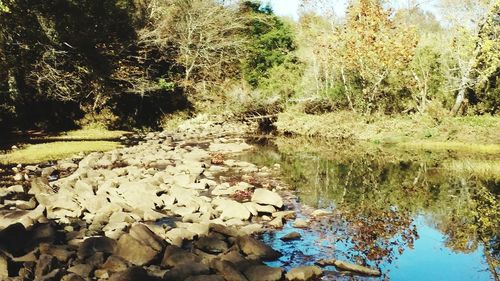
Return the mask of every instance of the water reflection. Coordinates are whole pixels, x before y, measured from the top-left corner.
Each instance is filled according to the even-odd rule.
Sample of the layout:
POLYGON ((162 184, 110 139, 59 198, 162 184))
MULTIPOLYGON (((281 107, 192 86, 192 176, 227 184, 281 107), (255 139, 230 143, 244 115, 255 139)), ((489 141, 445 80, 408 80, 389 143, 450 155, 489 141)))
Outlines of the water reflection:
POLYGON ((286 243, 277 238, 293 230, 289 224, 278 234, 267 234, 264 239, 286 253, 277 265, 291 266, 313 262, 318 258, 332 257, 367 265, 379 267, 384 273, 382 279, 399 280, 498 280, 499 264, 500 209, 498 203, 500 181, 484 172, 476 173, 452 170, 445 164, 452 158, 454 162, 473 157, 475 161, 482 159, 489 160, 498 156, 467 156, 445 153, 412 152, 397 151, 390 148, 357 147, 339 148, 330 144, 323 146, 292 142, 288 140, 278 140, 272 145, 266 145, 245 156, 246 160, 264 165, 280 164, 283 180, 296 190, 302 204, 334 210, 334 216, 314 222, 310 230, 304 231, 304 240, 286 243))

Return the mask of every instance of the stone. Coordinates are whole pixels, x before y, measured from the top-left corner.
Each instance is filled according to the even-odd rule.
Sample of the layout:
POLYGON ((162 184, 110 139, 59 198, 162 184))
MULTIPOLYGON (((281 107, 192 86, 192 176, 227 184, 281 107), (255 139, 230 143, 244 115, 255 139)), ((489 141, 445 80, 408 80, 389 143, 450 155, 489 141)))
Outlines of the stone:
POLYGON ((283 226, 283 218, 281 217, 277 217, 275 218, 268 223, 268 225, 269 225, 275 228, 282 228, 283 226))
POLYGON ((172 245, 179 246, 181 246, 184 240, 186 239, 191 241, 196 234, 186 229, 182 228, 175 228, 171 230, 167 232, 166 231, 165 237, 170 241, 172 245))
POLYGON ((112 254, 115 250, 117 246, 117 242, 115 240, 102 236, 97 237, 91 237, 84 240, 80 245, 78 249, 77 256, 82 260, 93 255, 97 252, 102 252, 108 254, 112 254))
POLYGON ((240 231, 246 235, 250 235, 256 233, 260 233, 264 230, 262 225, 260 224, 254 223, 256 224, 251 224, 244 226, 240 228, 240 231))
POLYGON ((61 278, 61 281, 87 281, 84 278, 76 274, 72 273, 66 275, 61 278))
POLYGON ((53 245, 46 243, 41 243, 39 247, 39 250, 41 254, 45 254, 53 256, 59 261, 65 263, 69 260, 69 258, 75 254, 73 251, 68 250, 68 247, 64 245, 53 245))
POLYGON ((0 280, 7 280, 9 276, 8 271, 8 261, 6 257, 2 254, 0 252, 0 280))
POLYGON ((186 251, 176 246, 171 245, 166 247, 164 255, 161 262, 161 265, 165 267, 172 267, 183 264, 188 264, 197 263, 201 262, 201 258, 198 256, 192 253, 186 251))
POLYGON ((55 269, 57 265, 56 263, 56 259, 53 257, 49 255, 41 254, 36 264, 35 269, 35 279, 37 280, 41 280, 43 276, 47 275, 49 273, 55 269))
POLYGON ((311 280, 320 276, 324 273, 323 272, 320 267, 314 266, 303 266, 295 268, 294 268, 285 274, 286 279, 290 281, 306 281, 311 280))
POLYGON ((51 166, 43 168, 42 167, 41 175, 43 178, 47 178, 51 176, 53 175, 51 174, 53 174, 58 170, 55 167, 51 166))
POLYGON ((349 263, 344 261, 332 259, 333 260, 321 260, 317 262, 318 265, 323 266, 328 266, 332 265, 341 270, 345 271, 349 271, 369 276, 379 276, 381 275, 381 271, 377 269, 374 269, 367 267, 355 264, 349 263))
POLYGON ((130 229, 129 234, 134 238, 158 252, 162 251, 166 244, 164 240, 149 229, 146 225, 139 223, 134 223, 130 229))
POLYGON ((209 226, 210 230, 215 232, 220 233, 227 236, 234 237, 238 237, 244 235, 244 234, 233 227, 229 227, 219 224, 215 223, 211 223, 209 226))
POLYGON ((107 271, 111 273, 120 272, 125 270, 129 267, 126 261, 120 257, 113 255, 109 256, 105 263, 100 266, 100 268, 107 271))
POLYGON ((170 281, 183 281, 190 277, 200 275, 205 275, 210 273, 209 267, 203 264, 194 262, 196 263, 179 264, 181 265, 176 266, 170 270, 166 272, 162 279, 170 281))
POLYGON ((161 250, 156 250, 141 241, 135 239, 132 235, 128 234, 123 234, 118 241, 115 253, 114 254, 135 265, 141 266, 148 264, 154 260, 158 255, 161 250))
POLYGON ((283 269, 279 268, 271 267, 263 265, 257 265, 251 267, 244 271, 245 276, 246 276, 249 281, 276 281, 281 280, 283 273, 283 269))
POLYGON ((283 241, 288 241, 297 240, 301 239, 301 234, 297 232, 291 232, 280 238, 283 241))
POLYGON ((237 243, 243 253, 248 256, 254 256, 259 258, 263 260, 274 260, 280 257, 282 255, 271 247, 260 241, 248 235, 246 236, 242 236, 237 239, 237 243))
POLYGON ((214 259, 211 263, 211 267, 217 271, 217 273, 224 277, 225 281, 248 281, 248 280, 241 272, 237 270, 231 262, 217 259, 214 259))
POLYGON ((332 212, 327 210, 322 209, 318 209, 312 212, 312 216, 316 216, 315 217, 319 216, 323 216, 332 214, 332 212))
POLYGON ((294 227, 299 228, 307 228, 309 225, 309 221, 304 219, 299 219, 301 218, 297 219, 296 219, 293 225, 294 227))
POLYGON ((218 254, 224 252, 228 249, 228 246, 226 242, 217 238, 209 237, 204 236, 204 237, 199 238, 198 240, 194 242, 194 246, 203 251, 209 253, 214 254, 218 254))
POLYGON ((219 199, 214 199, 212 203, 217 206, 216 210, 222 211, 220 217, 223 219, 230 219, 234 218, 244 220, 248 220, 252 214, 250 212, 243 204, 233 200, 227 199, 217 198, 219 199))
POLYGON ((217 275, 199 275, 197 276, 193 276, 189 277, 184 281, 224 281, 226 280, 222 277, 217 275))
POLYGON ((283 200, 279 194, 275 192, 268 190, 264 188, 259 188, 254 191, 254 192, 252 196, 251 201, 259 204, 268 205, 272 205, 278 208, 282 208, 283 206, 283 200))
POLYGON ((94 267, 90 265, 86 264, 79 264, 69 267, 67 271, 78 275, 84 277, 89 277, 91 273, 94 269, 94 267))
POLYGON ((149 276, 146 270, 141 267, 131 267, 124 271, 112 274, 108 280, 111 281, 156 281, 160 279, 153 277, 149 276))

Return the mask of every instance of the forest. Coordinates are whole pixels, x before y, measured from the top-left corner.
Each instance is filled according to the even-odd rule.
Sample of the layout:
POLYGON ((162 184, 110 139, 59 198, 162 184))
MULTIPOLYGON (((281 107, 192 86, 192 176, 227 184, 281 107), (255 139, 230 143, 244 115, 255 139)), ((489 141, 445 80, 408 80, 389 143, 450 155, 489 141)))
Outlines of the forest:
POLYGON ((351 112, 357 116, 428 116, 437 120, 449 116, 495 115, 499 112, 500 30, 500 2, 495 0, 467 1, 442 0, 439 8, 440 18, 412 2, 394 8, 390 1, 350 0, 345 17, 340 17, 334 11, 332 1, 304 0, 301 4, 300 19, 277 17, 269 4, 252 1, 203 0, 82 0, 0 0, 0 126, 3 132, 27 129, 58 131, 95 124, 109 128, 148 130, 161 128, 169 120, 189 117, 201 112, 227 116, 248 116, 276 114, 290 111, 314 115, 332 112, 351 112))

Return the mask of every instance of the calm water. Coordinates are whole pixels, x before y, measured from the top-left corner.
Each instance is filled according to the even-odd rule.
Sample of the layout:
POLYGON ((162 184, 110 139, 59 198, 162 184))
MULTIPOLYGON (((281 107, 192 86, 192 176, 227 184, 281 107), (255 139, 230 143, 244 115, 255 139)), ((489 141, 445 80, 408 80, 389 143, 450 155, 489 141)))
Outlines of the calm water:
POLYGON ((297 193, 299 216, 307 217, 312 207, 333 210, 333 216, 315 221, 308 230, 295 229, 289 222, 280 232, 264 234, 263 239, 285 254, 280 260, 269 265, 289 267, 313 263, 320 258, 335 258, 379 268, 383 273, 382 277, 376 278, 343 275, 330 268, 323 280, 498 280, 500 252, 500 208, 498 204, 500 184, 500 177, 483 170, 465 169, 456 167, 471 167, 467 163, 498 164, 499 156, 464 155, 448 152, 433 153, 422 151, 405 151, 373 146, 339 147, 332 144, 319 144, 311 141, 277 140, 270 144, 260 145, 257 150, 243 156, 243 160, 263 165, 281 164, 281 178, 297 193), (302 234, 302 240, 283 242, 279 238, 293 230, 302 234))

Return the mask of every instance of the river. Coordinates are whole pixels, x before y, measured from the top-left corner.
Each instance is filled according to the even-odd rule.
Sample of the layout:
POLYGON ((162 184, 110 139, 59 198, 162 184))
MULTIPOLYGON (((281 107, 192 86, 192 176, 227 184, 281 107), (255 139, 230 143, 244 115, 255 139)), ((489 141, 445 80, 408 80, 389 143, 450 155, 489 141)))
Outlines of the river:
POLYGON ((259 148, 240 157, 244 160, 260 165, 272 166, 278 163, 281 167, 280 178, 294 190, 297 197, 298 216, 306 216, 307 210, 313 208, 324 208, 333 211, 333 216, 315 221, 308 229, 296 229, 289 223, 282 230, 264 235, 262 239, 284 254, 281 259, 268 265, 290 268, 304 264, 311 264, 319 258, 334 258, 379 268, 384 274, 379 278, 342 275, 330 268, 322 280, 408 280, 498 280, 500 253, 500 209, 498 205, 500 181, 498 176, 482 170, 462 169, 468 163, 498 164, 499 155, 470 155, 447 151, 436 152, 404 150, 376 145, 341 145, 313 140, 275 139, 263 141, 252 141, 259 148), (302 234, 302 240, 283 242, 279 238, 295 230, 302 234))

